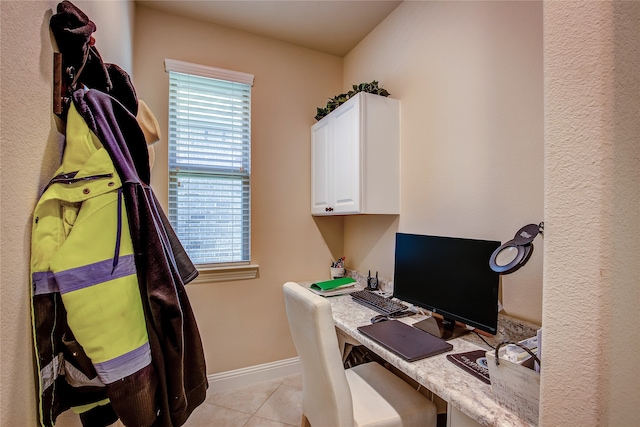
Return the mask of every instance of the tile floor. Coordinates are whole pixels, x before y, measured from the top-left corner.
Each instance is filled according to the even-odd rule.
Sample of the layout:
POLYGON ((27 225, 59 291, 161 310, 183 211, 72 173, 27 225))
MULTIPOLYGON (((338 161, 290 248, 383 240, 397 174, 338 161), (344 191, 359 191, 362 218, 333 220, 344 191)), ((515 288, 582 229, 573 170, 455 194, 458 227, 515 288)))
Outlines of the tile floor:
MULTIPOLYGON (((185 427, 297 427, 301 425, 302 407, 302 377, 300 373, 282 378, 263 382, 244 387, 226 391, 213 392, 209 389, 205 402, 195 410, 184 425, 185 427)), ((67 411, 58 418, 57 427, 81 427, 78 417, 70 411, 67 411)), ((119 427, 123 425, 119 422, 113 426, 119 427)))
POLYGON ((183 427, 283 427, 300 426, 302 414, 302 378, 301 374, 294 375, 223 392, 213 392, 209 389, 205 402, 195 410, 183 427))

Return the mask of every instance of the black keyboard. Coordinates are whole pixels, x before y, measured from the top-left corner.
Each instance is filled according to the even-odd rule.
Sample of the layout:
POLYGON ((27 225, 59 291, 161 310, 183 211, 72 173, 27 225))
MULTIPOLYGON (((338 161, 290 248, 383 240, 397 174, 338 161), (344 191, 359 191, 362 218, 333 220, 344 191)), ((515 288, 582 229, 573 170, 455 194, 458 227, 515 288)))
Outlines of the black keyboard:
POLYGON ((405 310, 409 307, 403 304, 384 297, 378 294, 365 289, 350 293, 351 296, 354 301, 370 308, 380 313, 388 316, 405 310))

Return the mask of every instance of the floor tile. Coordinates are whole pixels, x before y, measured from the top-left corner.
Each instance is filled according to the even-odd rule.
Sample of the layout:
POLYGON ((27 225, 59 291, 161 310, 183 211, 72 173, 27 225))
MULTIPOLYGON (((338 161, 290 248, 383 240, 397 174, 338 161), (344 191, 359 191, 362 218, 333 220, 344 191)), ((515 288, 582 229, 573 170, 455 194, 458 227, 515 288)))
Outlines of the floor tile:
POLYGON ((255 414, 256 416, 296 426, 300 424, 302 413, 302 390, 296 387, 281 384, 278 388, 268 399, 255 414))
POLYGON ((298 389, 302 390, 302 374, 300 373, 284 377, 282 380, 283 384, 298 388, 298 389))
POLYGON ((254 414, 274 392, 279 387, 279 383, 270 381, 267 381, 227 391, 211 392, 207 394, 206 402, 212 404, 226 408, 231 409, 249 414, 254 414))
MULTIPOLYGON (((278 378, 248 386, 226 391, 215 392, 209 391, 207 395, 206 402, 197 407, 186 422, 184 427, 298 427, 301 421, 302 411, 302 374, 295 374, 281 378, 278 378)), ((67 411, 59 417, 55 427, 81 427, 79 417, 71 411, 67 411)), ((122 427, 122 423, 118 422, 112 427, 122 427)))
POLYGON ((238 411, 218 406, 205 403, 196 408, 183 427, 243 427, 251 417, 251 415, 238 411))
MULTIPOLYGON (((279 422, 255 416, 254 415, 244 427, 291 427, 292 425, 279 422)), ((294 426, 296 427, 299 426, 300 422, 294 426)))
POLYGON ((267 381, 269 381, 274 383, 281 384, 284 378, 285 377, 282 377, 278 378, 274 378, 267 381))

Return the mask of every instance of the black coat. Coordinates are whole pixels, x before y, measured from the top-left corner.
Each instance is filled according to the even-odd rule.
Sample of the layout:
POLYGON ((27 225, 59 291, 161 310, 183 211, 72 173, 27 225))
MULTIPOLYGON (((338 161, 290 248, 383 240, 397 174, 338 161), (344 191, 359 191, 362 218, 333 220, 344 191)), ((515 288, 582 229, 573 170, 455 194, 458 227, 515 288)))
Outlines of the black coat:
POLYGON ((135 261, 150 343, 153 372, 141 372, 139 378, 133 378, 131 383, 113 385, 112 392, 123 398, 111 401, 115 411, 126 425, 143 425, 160 410, 152 426, 169 427, 182 425, 193 410, 204 401, 208 384, 207 380, 204 354, 198 328, 184 286, 199 274, 183 248, 151 189, 147 147, 143 133, 133 115, 117 100, 101 91, 80 89, 73 94, 73 101, 78 111, 109 153, 121 180, 135 254, 135 261), (133 421, 128 424, 126 417, 133 421))

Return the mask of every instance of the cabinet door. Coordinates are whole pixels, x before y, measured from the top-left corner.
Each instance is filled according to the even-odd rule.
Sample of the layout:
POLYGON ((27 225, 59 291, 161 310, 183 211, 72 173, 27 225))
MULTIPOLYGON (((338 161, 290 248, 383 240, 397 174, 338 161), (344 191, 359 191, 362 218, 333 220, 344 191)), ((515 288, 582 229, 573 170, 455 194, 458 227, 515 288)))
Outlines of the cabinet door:
POLYGON ((342 108, 335 110, 331 125, 331 145, 330 184, 333 191, 332 202, 333 213, 359 213, 361 209, 361 175, 360 171, 361 163, 361 133, 360 113, 361 107, 359 102, 347 102, 341 106, 342 108))
POLYGON ((323 214, 329 214, 331 200, 329 168, 330 162, 330 119, 328 118, 317 123, 312 127, 311 156, 311 213, 316 215, 323 214))

